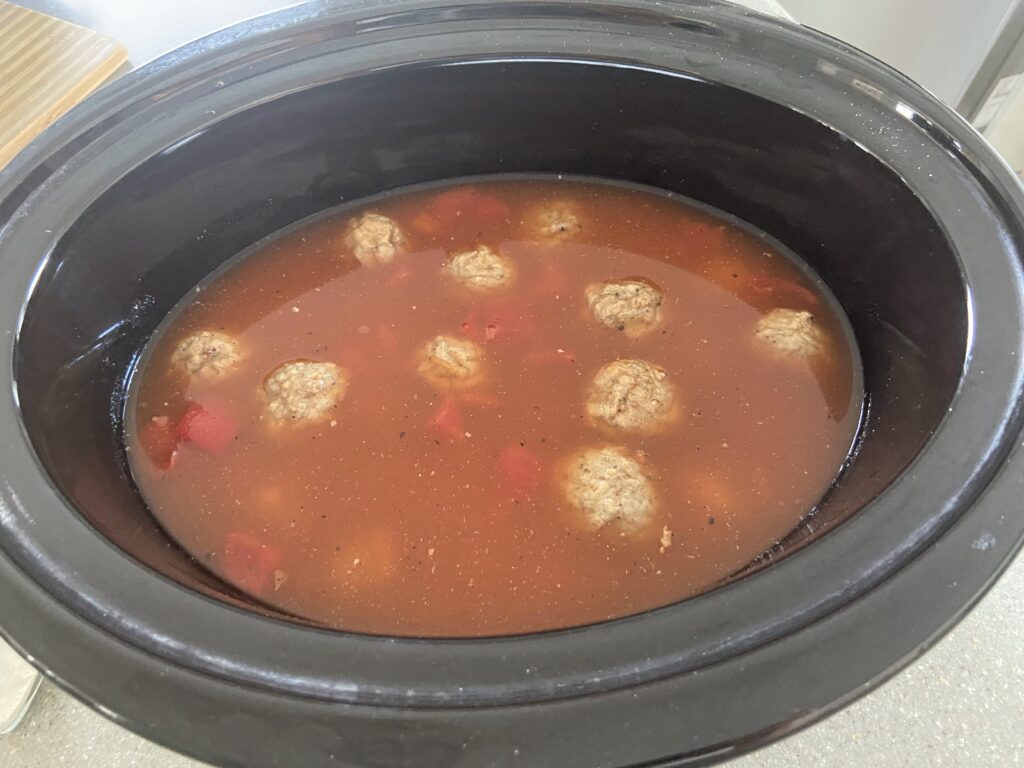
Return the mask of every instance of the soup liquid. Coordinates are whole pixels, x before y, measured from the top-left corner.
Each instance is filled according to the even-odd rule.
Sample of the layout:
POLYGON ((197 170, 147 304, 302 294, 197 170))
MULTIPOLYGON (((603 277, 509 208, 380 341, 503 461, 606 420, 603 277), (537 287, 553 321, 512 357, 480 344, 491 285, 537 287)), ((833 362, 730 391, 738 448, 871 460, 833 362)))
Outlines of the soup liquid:
POLYGON ((814 276, 771 242, 719 215, 663 194, 610 184, 556 179, 512 179, 402 192, 305 221, 249 250, 188 295, 149 342, 127 400, 126 440, 135 481, 160 524, 199 562, 261 602, 316 623, 351 631, 412 636, 485 636, 569 627, 632 614, 693 596, 720 583, 789 533, 826 492, 847 455, 858 427, 863 393, 856 349, 838 305, 814 276), (583 450, 614 445, 641 459, 657 499, 650 521, 634 530, 613 522, 596 529, 566 496, 566 466, 583 450), (595 372, 615 359, 643 359, 663 369, 676 394, 675 414, 660 430, 628 433, 592 419, 583 407, 595 372), (263 383, 274 368, 293 359, 332 362, 344 367, 350 385, 328 418, 311 424, 278 422, 268 413, 263 383), (665 294, 658 327, 639 338, 595 321, 584 294, 588 284, 640 276, 665 294), (438 334, 475 339, 484 353, 481 381, 456 390, 436 386, 418 371, 424 345, 438 334), (390 216, 404 232, 405 243, 388 266, 362 267, 343 240, 347 222, 366 210, 390 216), (760 318, 777 307, 811 311, 825 342, 816 356, 785 355, 755 335, 760 318), (192 378, 171 360, 183 338, 207 329, 236 339, 242 359, 225 375, 192 378), (469 290, 444 272, 451 254, 486 243, 515 267, 514 283, 486 292, 469 290), (538 212, 561 203, 576 207, 581 230, 553 238, 538 235, 538 212), (226 434, 211 442, 188 435, 187 414, 196 403, 215 411, 226 434))

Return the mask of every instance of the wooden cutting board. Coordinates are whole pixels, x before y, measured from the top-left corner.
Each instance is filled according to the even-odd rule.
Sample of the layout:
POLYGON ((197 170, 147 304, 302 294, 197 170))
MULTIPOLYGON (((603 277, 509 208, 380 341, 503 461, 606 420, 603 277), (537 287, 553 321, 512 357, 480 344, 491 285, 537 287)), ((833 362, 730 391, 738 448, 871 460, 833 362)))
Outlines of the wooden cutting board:
POLYGON ((37 135, 111 76, 127 59, 127 52, 123 45, 107 36, 49 16, 0 0, 0 169, 37 135))
MULTIPOLYGON (((105 81, 128 59, 123 45, 104 35, 0 0, 0 169, 39 133, 105 81)), ((27 708, 39 684, 39 675, 0 639, 0 735, 13 728, 27 708)))

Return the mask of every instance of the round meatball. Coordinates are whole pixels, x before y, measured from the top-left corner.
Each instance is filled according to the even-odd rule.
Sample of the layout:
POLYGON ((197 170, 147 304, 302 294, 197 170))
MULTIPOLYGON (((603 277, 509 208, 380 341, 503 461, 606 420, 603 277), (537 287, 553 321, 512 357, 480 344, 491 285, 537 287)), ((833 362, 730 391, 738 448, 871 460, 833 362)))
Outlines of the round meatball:
POLYGON ((782 308, 778 308, 770 311, 759 320, 756 329, 756 336, 782 354, 808 358, 817 354, 824 348, 825 340, 823 331, 817 324, 813 314, 807 311, 782 308))
POLYGON ((615 446, 584 451, 571 463, 565 487, 566 496, 569 502, 583 513, 589 526, 595 530, 612 523, 626 531, 633 531, 647 524, 653 515, 656 500, 654 491, 639 462, 624 450, 615 446))
POLYGON ((422 351, 422 357, 419 367, 420 374, 435 384, 445 387, 462 387, 469 386, 477 382, 481 376, 483 353, 479 346, 471 341, 447 335, 439 335, 426 344, 422 351))
POLYGON ((577 235, 582 229, 581 218, 575 205, 565 201, 556 201, 537 209, 531 217, 531 223, 535 235, 542 240, 567 240, 577 235))
POLYGON ((455 254, 447 264, 447 270, 456 279, 468 287, 477 290, 490 290, 500 288, 510 284, 515 276, 512 264, 487 246, 479 246, 471 250, 455 254))
POLYGON ((334 363, 299 360, 282 364, 269 374, 263 384, 267 409, 274 418, 283 421, 310 423, 321 420, 343 399, 348 385, 347 371, 334 363))
POLYGON ((665 371, 645 361, 621 358, 606 365, 600 369, 593 380, 585 409, 590 417, 605 422, 613 427, 628 431, 650 431, 669 420, 673 412, 674 400, 674 391, 665 371))
POLYGON ((641 336, 655 328, 660 322, 663 296, 659 289, 646 280, 630 278, 589 285, 585 292, 589 307, 595 319, 606 327, 623 331, 633 337, 641 336))
POLYGON ((390 264, 405 242, 405 238, 395 221, 378 213, 367 212, 350 221, 344 236, 344 242, 359 262, 365 266, 376 267, 390 264))
POLYGON ((240 360, 241 356, 238 342, 225 334, 214 331, 205 330, 192 334, 181 341, 172 354, 172 363, 192 376, 211 378, 221 375, 231 370, 240 360))

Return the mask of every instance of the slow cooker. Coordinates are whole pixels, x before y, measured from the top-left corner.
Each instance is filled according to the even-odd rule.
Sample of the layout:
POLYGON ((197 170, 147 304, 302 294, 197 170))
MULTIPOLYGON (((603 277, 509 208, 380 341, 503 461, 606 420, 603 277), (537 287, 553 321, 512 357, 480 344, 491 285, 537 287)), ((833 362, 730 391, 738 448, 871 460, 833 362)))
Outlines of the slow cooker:
POLYGON ((3 635, 48 675, 108 716, 147 737, 215 764, 257 766, 676 766, 714 762, 783 736, 836 710, 912 661, 965 613, 1005 567, 1024 536, 1021 428, 1024 195, 1015 177, 967 123, 905 77, 832 38, 720 2, 400 0, 309 3, 232 27, 159 59, 102 90, 47 131, 0 175, 0 618, 3 635), (864 363, 867 415, 856 450, 837 485, 798 529, 720 587, 695 599, 603 624, 518 637, 438 640, 402 639, 331 631, 277 615, 215 578, 170 541, 149 514, 127 470, 121 435, 124 385, 142 345, 172 305, 223 261, 268 234, 326 208, 396 187, 447 178, 512 172, 573 174, 649 185, 696 199, 751 223, 800 254, 827 282, 852 321, 864 363))

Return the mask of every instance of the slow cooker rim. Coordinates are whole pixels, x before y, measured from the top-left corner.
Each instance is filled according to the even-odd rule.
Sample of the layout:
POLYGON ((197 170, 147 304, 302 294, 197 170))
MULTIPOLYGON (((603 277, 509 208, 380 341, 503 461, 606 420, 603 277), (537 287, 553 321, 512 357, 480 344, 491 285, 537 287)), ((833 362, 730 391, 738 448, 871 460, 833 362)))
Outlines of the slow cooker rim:
MULTIPOLYGON (((36 144, 34 151, 31 155, 23 156, 20 161, 17 168, 10 171, 6 174, 7 178, 0 177, 0 184, 11 179, 18 172, 27 170, 29 167, 30 156, 33 159, 38 159, 43 154, 46 143, 36 144)), ((100 113, 101 106, 98 102, 91 112, 85 111, 81 111, 61 123, 61 128, 65 133, 70 130, 76 116, 79 124, 86 122, 89 115, 95 115, 100 113)), ((608 625, 597 625, 596 627, 586 628, 579 630, 567 630, 565 631, 571 633, 576 632, 584 632, 593 629, 598 629, 608 625)), ((135 78, 132 82, 125 85, 125 91, 129 90, 131 86, 135 86, 142 76, 140 76, 135 78)), ((111 105, 114 105, 114 96, 121 92, 119 92, 105 94, 111 105)), ((180 58, 175 61, 179 65, 188 59, 187 55, 183 54, 179 54, 180 58)), ((56 134, 52 131, 48 136, 51 144, 55 144, 54 138, 56 134)), ((433 643, 437 641, 407 641, 414 643, 433 643)), ((621 621, 629 621, 634 620, 638 617, 632 617, 629 619, 625 619, 621 621)), ((518 641, 525 638, 511 638, 512 641, 518 641)), ((471 643, 475 641, 457 641, 461 643, 471 643)), ((489 639, 486 643, 493 644, 495 641, 489 639)), ((321 7, 320 4, 312 4, 317 8, 321 7)), ((835 535, 840 532, 836 531, 831 535, 835 535)), ((12 488, 8 488, 7 491, 12 492, 12 488)), ((1018 196, 1018 203, 1019 201, 1019 190, 1017 190, 1018 196)), ((726 13, 726 10, 721 10, 722 13, 726 13)), ((784 563, 779 566, 776 566, 776 568, 786 564, 784 563)), ((423 5, 414 3, 411 5, 423 5)), ((202 49, 198 50, 201 54, 202 49)), ((222 49, 226 51, 230 46, 228 48, 222 49)), ((793 557, 797 557, 800 555, 796 555, 793 557)), ((442 640, 440 644, 444 644, 442 640)), ((662 610, 669 610, 667 609, 659 609, 662 610)), ((169 63, 167 66, 171 66, 169 63)))

